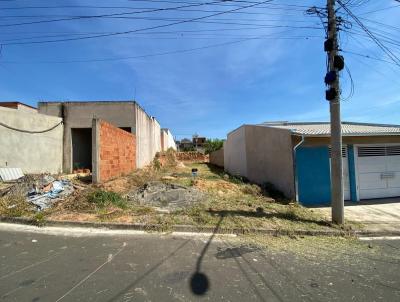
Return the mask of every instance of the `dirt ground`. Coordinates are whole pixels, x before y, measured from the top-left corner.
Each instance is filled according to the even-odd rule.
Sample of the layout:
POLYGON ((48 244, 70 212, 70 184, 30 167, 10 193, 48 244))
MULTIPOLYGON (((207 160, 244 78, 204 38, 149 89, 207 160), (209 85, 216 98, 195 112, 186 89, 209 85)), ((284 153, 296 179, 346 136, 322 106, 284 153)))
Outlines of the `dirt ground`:
MULTIPOLYGON (((221 169, 207 163, 177 162, 172 155, 167 155, 160 161, 156 162, 150 167, 135 171, 128 175, 114 179, 100 185, 77 184, 77 190, 72 194, 51 208, 39 213, 41 221, 47 219, 56 220, 156 224, 165 230, 174 225, 216 226, 249 230, 255 228, 268 228, 290 230, 299 229, 308 230, 329 229, 333 227, 321 213, 301 206, 287 200, 275 200, 264 190, 260 186, 247 183, 242 179, 228 175, 221 169), (158 181, 183 187, 200 192, 204 198, 190 204, 183 208, 168 210, 134 202, 128 198, 130 192, 138 190, 150 182, 158 181), (197 169, 197 176, 192 176, 192 169, 197 169)), ((29 208, 17 213, 11 213, 11 216, 36 217, 38 213, 29 208)), ((10 216, 9 205, 3 201, 3 208, 0 202, 0 215, 10 216)))

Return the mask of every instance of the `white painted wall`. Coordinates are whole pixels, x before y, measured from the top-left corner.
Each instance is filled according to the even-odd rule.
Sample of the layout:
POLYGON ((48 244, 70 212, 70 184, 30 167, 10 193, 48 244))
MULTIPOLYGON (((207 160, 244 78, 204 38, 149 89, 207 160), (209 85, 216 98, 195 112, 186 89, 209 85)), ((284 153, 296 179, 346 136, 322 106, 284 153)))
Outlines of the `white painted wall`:
MULTIPOLYGON (((0 125, 0 167, 9 167, 22 168, 24 173, 50 173, 54 174, 62 172, 63 136, 63 124, 48 132, 35 134, 25 133, 9 129, 0 125)), ((0 107, 0 122, 12 127, 19 129, 34 131, 38 131, 48 129, 61 122, 61 118, 40 114, 39 113, 0 107)))
POLYGON ((163 148, 162 147, 162 151, 165 151, 171 148, 175 150, 177 150, 176 144, 172 134, 169 129, 164 128, 162 129, 161 130, 161 136, 162 144, 161 144, 163 148))
POLYGON ((142 109, 137 105, 135 109, 136 121, 136 162, 138 168, 142 168, 152 162, 156 153, 161 151, 161 130, 160 126, 158 122, 155 118, 151 117, 142 109))

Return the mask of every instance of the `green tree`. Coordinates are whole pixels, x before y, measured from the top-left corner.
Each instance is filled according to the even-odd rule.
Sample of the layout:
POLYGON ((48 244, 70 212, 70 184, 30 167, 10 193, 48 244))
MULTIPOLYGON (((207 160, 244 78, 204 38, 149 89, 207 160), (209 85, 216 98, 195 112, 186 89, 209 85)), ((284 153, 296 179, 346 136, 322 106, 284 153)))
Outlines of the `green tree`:
POLYGON ((214 151, 221 149, 223 146, 223 144, 224 140, 220 139, 207 139, 204 145, 205 149, 205 153, 208 154, 214 151))

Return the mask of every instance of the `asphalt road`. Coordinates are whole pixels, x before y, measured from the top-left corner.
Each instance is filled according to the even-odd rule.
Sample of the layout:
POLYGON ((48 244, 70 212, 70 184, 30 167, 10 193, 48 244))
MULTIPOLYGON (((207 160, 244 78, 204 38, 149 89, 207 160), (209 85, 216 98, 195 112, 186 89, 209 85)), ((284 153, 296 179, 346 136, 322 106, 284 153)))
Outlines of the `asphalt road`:
POLYGON ((371 301, 400 301, 400 260, 394 256, 400 253, 400 240, 372 241, 373 245, 380 246, 388 256, 356 256, 348 253, 338 258, 319 259, 317 250, 313 255, 300 255, 295 253, 249 247, 237 241, 187 237, 168 235, 98 235, 72 234, 54 235, 17 231, 0 227, 0 301, 175 301, 371 301))

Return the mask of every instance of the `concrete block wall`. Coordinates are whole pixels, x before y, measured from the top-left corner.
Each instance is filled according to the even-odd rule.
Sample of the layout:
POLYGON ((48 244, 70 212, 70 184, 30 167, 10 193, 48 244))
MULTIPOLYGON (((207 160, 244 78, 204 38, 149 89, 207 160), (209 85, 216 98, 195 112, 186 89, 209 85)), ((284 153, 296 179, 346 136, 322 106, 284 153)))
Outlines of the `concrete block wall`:
POLYGON ((228 134, 227 139, 224 144, 224 166, 226 171, 233 175, 237 175, 247 177, 247 161, 246 150, 245 125, 233 131, 228 134))
POLYGON ((93 178, 94 183, 102 182, 131 172, 136 169, 136 139, 134 135, 118 128, 115 126, 103 120, 97 119, 93 119, 92 132, 92 141, 93 139, 92 150, 93 154, 92 156, 93 178))
POLYGON ((63 166, 63 171, 66 173, 72 173, 73 169, 73 156, 72 133, 72 129, 77 128, 85 128, 90 129, 92 126, 92 119, 95 118, 102 119, 107 121, 118 127, 130 128, 132 133, 135 134, 136 129, 135 116, 135 109, 138 105, 133 101, 96 101, 92 102, 38 102, 38 111, 43 114, 62 117, 64 122, 64 133, 63 166))
POLYGON ((267 182, 274 184, 278 190, 284 193, 286 197, 295 199, 294 165, 293 154, 292 137, 290 131, 286 129, 282 129, 253 125, 246 126, 246 144, 247 166, 247 177, 250 181, 261 184, 267 182))
POLYGON ((209 162, 214 165, 220 167, 224 168, 224 150, 222 147, 221 149, 214 151, 209 154, 209 162))
POLYGON ((152 162, 154 158, 156 153, 161 151, 161 130, 160 126, 158 122, 154 117, 150 117, 143 109, 138 106, 135 109, 136 131, 137 153, 136 164, 138 168, 142 168, 152 162))
POLYGON ((227 140, 224 144, 224 169, 231 174, 236 175, 244 176, 252 182, 261 184, 269 182, 273 184, 289 198, 295 198, 294 167, 292 137, 289 130, 252 125, 244 125, 228 134, 227 140))
MULTIPOLYGON (((161 131, 160 126, 156 119, 150 116, 134 101, 96 101, 94 102, 39 102, 38 107, 40 113, 56 116, 64 118, 64 139, 63 162, 64 172, 68 173, 73 171, 73 153, 72 130, 79 128, 90 129, 92 126, 92 119, 96 118, 105 120, 117 127, 130 129, 131 133, 136 136, 136 167, 141 168, 152 163, 156 153, 161 151, 161 131)), ((168 133, 167 145, 174 144, 172 134, 168 133)))
POLYGON ((39 133, 29 133, 13 130, 0 125, 0 167, 17 167, 22 169, 24 173, 50 173, 55 174, 62 173, 63 127, 61 118, 40 114, 33 111, 29 111, 0 107, 0 122, 17 129, 33 131, 41 131, 51 128, 56 125, 59 125, 50 131, 39 133))
POLYGON ((162 151, 166 151, 170 148, 177 150, 176 144, 172 134, 169 129, 164 128, 162 129, 161 130, 161 149, 162 151))

